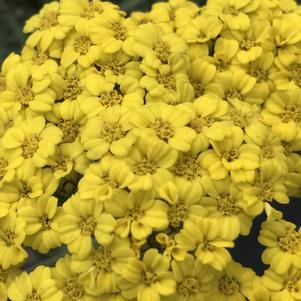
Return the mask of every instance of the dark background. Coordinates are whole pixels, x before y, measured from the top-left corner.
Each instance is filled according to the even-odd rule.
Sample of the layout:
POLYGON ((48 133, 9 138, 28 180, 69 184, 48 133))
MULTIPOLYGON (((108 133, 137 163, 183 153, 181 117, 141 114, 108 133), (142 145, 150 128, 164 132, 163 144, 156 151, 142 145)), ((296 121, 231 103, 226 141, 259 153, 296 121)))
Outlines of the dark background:
MULTIPOLYGON (((46 0, 0 0, 0 62, 12 51, 19 52, 25 41, 25 36, 21 31, 26 19, 39 11, 43 4, 50 2, 46 0)), ((257 241, 257 237, 259 233, 261 222, 265 220, 265 215, 263 214, 256 218, 250 235, 246 237, 241 237, 237 239, 235 248, 231 252, 234 258, 240 262, 245 266, 252 267, 258 274, 262 274, 265 267, 261 262, 260 258, 263 248, 257 241)), ((289 205, 281 205, 275 204, 276 209, 281 209, 284 214, 284 218, 289 220, 300 226, 301 224, 301 199, 292 199, 289 205)), ((153 3, 157 0, 110 0, 113 2, 119 4, 124 11, 129 12, 136 10, 148 11, 153 3)), ((31 268, 36 264, 43 262, 48 263, 49 259, 58 255, 58 250, 54 250, 45 256, 35 254, 24 267, 31 268)), ((204 4, 207 0, 197 0, 197 3, 204 4)))

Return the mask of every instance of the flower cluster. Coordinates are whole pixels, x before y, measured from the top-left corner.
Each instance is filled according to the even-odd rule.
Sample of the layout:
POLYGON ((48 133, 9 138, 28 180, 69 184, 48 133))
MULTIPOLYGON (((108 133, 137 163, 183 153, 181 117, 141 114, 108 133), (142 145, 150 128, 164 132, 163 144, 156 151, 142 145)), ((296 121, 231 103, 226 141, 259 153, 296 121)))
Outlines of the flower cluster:
POLYGON ((185 0, 171 0, 154 4, 150 12, 134 12, 128 16, 116 5, 98 0, 62 0, 46 4, 39 13, 26 22, 24 30, 29 35, 21 54, 11 53, 3 63, 0 73, 0 301, 97 301, 200 301, 205 300, 220 301, 301 301, 301 231, 271 206, 272 200, 286 205, 291 197, 301 197, 301 10, 293 0, 209 0, 204 8, 185 0), (262 277, 232 259, 231 251, 238 236, 250 234, 253 218, 265 212, 268 216, 262 227, 258 240, 265 248, 261 260, 269 266, 262 277), (30 249, 43 254, 64 245, 68 252, 51 267, 40 265, 30 272, 21 270, 30 249))

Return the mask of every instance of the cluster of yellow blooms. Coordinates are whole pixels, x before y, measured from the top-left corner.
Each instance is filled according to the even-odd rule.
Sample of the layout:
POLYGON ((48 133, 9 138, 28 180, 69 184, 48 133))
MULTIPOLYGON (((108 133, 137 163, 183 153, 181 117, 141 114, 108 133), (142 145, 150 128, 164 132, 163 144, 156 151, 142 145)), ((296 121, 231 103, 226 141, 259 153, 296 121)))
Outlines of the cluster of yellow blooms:
POLYGON ((63 0, 45 5, 41 11, 26 22, 24 31, 30 34, 20 55, 13 53, 3 62, 0 75, 0 301, 203 301, 290 301, 301 300, 301 228, 283 219, 282 214, 269 204, 274 200, 285 205, 291 197, 301 196, 301 8, 292 0, 209 0, 204 8, 189 1, 177 0, 154 4, 150 12, 135 12, 128 16, 116 5, 98 0, 63 0), (262 276, 234 261, 229 252, 239 235, 249 235, 254 218, 265 211, 268 218, 263 222, 258 240, 265 248, 261 260, 269 266, 262 276), (65 244, 69 252, 52 267, 41 265, 30 272, 23 271, 22 266, 28 257, 28 247, 42 254, 65 244))

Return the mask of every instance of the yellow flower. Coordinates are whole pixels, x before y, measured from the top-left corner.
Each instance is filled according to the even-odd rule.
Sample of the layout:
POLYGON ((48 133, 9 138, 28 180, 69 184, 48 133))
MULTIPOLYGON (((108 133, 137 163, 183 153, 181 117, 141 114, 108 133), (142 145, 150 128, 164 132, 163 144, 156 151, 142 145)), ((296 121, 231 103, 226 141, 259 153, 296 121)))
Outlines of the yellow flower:
POLYGON ((25 222, 23 218, 16 216, 15 210, 10 210, 7 216, 0 218, 0 264, 3 269, 8 269, 9 267, 17 265, 23 262, 28 256, 27 252, 23 249, 22 244, 25 238, 25 222))
POLYGON ((27 236, 25 240, 24 245, 29 246, 33 249, 45 254, 49 252, 49 250, 60 246, 61 244, 58 233, 57 220, 58 212, 57 204, 58 200, 52 196, 43 195, 36 200, 32 200, 28 203, 20 206, 18 210, 18 215, 24 219, 26 223, 25 232, 27 236))
POLYGON ((289 197, 290 196, 301 197, 300 180, 301 182, 301 156, 295 153, 293 153, 287 157, 288 171, 284 183, 287 189, 287 193, 289 197))
POLYGON ((174 230, 180 228, 186 220, 190 220, 194 217, 206 217, 206 211, 202 205, 200 201, 203 193, 202 186, 197 186, 180 178, 176 178, 173 182, 169 182, 165 183, 159 188, 158 193, 159 197, 168 203, 168 218, 169 224, 174 230))
POLYGON ((93 199, 102 201, 106 201, 110 199, 117 190, 125 188, 129 186, 132 181, 134 177, 128 170, 128 167, 125 162, 115 160, 112 156, 107 155, 98 162, 89 165, 83 176, 78 184, 78 192, 81 199, 85 200, 89 199, 93 199))
POLYGON ((252 296, 252 292, 253 280, 256 275, 250 268, 245 268, 240 264, 232 260, 225 268, 223 272, 216 273, 215 277, 213 281, 214 288, 205 296, 213 301, 221 301, 219 300, 228 301, 237 301, 254 300, 249 298, 253 297, 252 296))
POLYGON ((63 297, 63 293, 57 287, 54 280, 51 277, 50 268, 45 266, 40 266, 30 273, 24 272, 13 281, 10 285, 8 289, 8 296, 10 300, 15 301, 25 300, 32 301, 36 300, 45 301, 61 301, 63 297))
POLYGON ((63 204, 63 213, 58 217, 57 222, 60 239, 67 247, 70 253, 75 254, 80 259, 86 258, 90 253, 92 249, 92 239, 95 235, 96 240, 103 245, 109 245, 114 238, 115 220, 109 213, 103 213, 103 205, 95 200, 86 200, 84 201, 80 199, 78 194, 75 194, 63 204))
POLYGON ((7 295, 7 291, 10 284, 14 279, 17 276, 21 273, 21 270, 19 269, 10 268, 8 269, 4 269, 0 267, 0 301, 7 301, 8 296, 7 295))
POLYGON ((214 149, 205 150, 200 156, 200 162, 205 169, 209 171, 210 177, 214 180, 220 180, 225 178, 230 173, 232 179, 235 183, 248 182, 253 182, 255 175, 255 171, 259 166, 259 155, 260 151, 259 147, 254 144, 247 143, 243 143, 244 136, 242 130, 236 126, 228 126, 228 131, 226 126, 223 127, 227 135, 220 141, 209 140, 214 149))
POLYGON ((277 274, 274 270, 270 268, 264 271, 264 275, 260 278, 262 283, 270 292, 271 297, 271 301, 284 300, 301 300, 301 291, 300 293, 301 285, 301 270, 294 267, 291 267, 287 272, 281 275, 277 274))
POLYGON ((257 10, 260 4, 260 1, 242 0, 236 1, 238 0, 209 0, 206 6, 205 13, 209 15, 218 16, 225 24, 227 26, 232 30, 239 30, 243 31, 247 30, 250 26, 251 21, 248 13, 251 13, 257 10))
POLYGON ((59 24, 58 18, 60 3, 56 1, 45 5, 39 13, 39 14, 32 17, 27 21, 24 27, 24 33, 32 33, 27 40, 26 44, 33 48, 37 46, 40 46, 43 52, 47 50, 54 40, 63 40, 70 29, 70 27, 59 24))
POLYGON ((178 156, 178 152, 162 142, 155 142, 151 139, 149 140, 145 139, 140 139, 135 143, 130 152, 126 157, 118 159, 119 162, 122 161, 126 164, 126 168, 120 168, 120 172, 127 174, 132 178, 128 186, 130 190, 147 190, 152 189, 156 190, 161 185, 166 182, 173 179, 173 176, 168 169, 174 164, 178 156))
POLYGON ((160 296, 167 296, 172 295, 175 291, 176 285, 176 281, 173 279, 172 274, 169 270, 170 264, 168 258, 159 254, 157 250, 152 248, 148 250, 144 253, 143 260, 141 261, 135 258, 130 260, 122 272, 122 276, 118 280, 118 284, 124 297, 128 299, 137 298, 138 301, 151 300, 156 301, 160 301, 160 296))
POLYGON ((132 146, 136 140, 136 137, 131 130, 130 121, 130 117, 124 109, 123 111, 121 106, 113 106, 101 112, 96 116, 90 119, 86 124, 82 132, 81 139, 84 148, 87 152, 87 158, 91 160, 98 160, 100 159, 109 152, 118 157, 126 156, 130 151, 132 146))
POLYGON ((2 138, 8 129, 18 124, 23 121, 23 117, 19 114, 19 106, 17 103, 12 106, 12 107, 8 109, 3 109, 5 108, 1 107, 1 101, 0 104, 0 137, 2 138))
POLYGON ((166 203, 160 200, 154 198, 153 192, 137 191, 128 193, 124 190, 118 190, 110 200, 104 204, 106 211, 116 218, 117 222, 115 231, 122 239, 132 235, 134 239, 141 240, 145 239, 151 234, 153 230, 158 231, 166 229, 168 225, 168 220, 167 213, 168 207, 166 203))
POLYGON ((266 264, 270 264, 270 267, 278 274, 283 274, 288 272, 291 267, 301 268, 301 261, 300 257, 301 247, 301 227, 297 230, 294 224, 282 219, 272 218, 262 223, 260 233, 258 240, 262 245, 266 246, 266 248, 262 254, 262 261, 266 264))
POLYGON ((128 262, 135 256, 133 251, 130 247, 129 241, 126 239, 120 239, 115 237, 110 245, 105 247, 101 246, 93 247, 92 251, 88 257, 82 260, 75 256, 72 257, 71 266, 72 271, 80 274, 78 280, 78 281, 84 288, 86 292, 94 296, 98 296, 105 293, 112 294, 119 291, 119 288, 117 282, 118 275, 122 272, 128 262))
POLYGON ((234 246, 233 241, 227 239, 222 237, 222 232, 216 219, 208 218, 195 218, 192 220, 186 220, 184 224, 183 228, 180 232, 175 235, 175 241, 182 247, 187 251, 193 252, 195 256, 198 260, 204 264, 207 264, 211 266, 215 269, 220 271, 229 263, 231 259, 231 255, 225 248, 234 246))
POLYGON ((134 128, 133 130, 136 135, 141 136, 146 135, 147 139, 153 139, 158 140, 176 150, 186 152, 190 150, 192 142, 196 135, 192 129, 187 127, 187 125, 191 120, 191 116, 180 107, 182 106, 174 106, 163 103, 152 103, 144 106, 137 110, 131 117, 130 122, 134 128))
POLYGON ((290 142, 299 134, 301 127, 300 128, 301 120, 301 90, 298 88, 287 91, 277 91, 271 95, 269 99, 266 100, 263 108, 261 114, 263 118, 263 122, 268 125, 272 127, 272 131, 283 140, 286 142, 290 142))
POLYGON ((142 64, 144 64, 150 68, 162 70, 168 70, 169 66, 170 56, 173 54, 184 54, 187 50, 187 46, 184 40, 176 34, 172 32, 164 32, 159 25, 151 23, 147 23, 139 26, 134 35, 133 50, 135 54, 143 58, 142 64))
POLYGON ((48 157, 54 154, 56 145, 62 140, 62 131, 57 127, 46 122, 44 117, 40 116, 35 118, 27 119, 16 126, 8 129, 2 140, 2 147, 9 152, 18 154, 18 159, 20 166, 19 168, 26 168, 30 165, 37 167, 42 167, 46 165, 48 157))
POLYGON ((61 258, 56 262, 55 267, 51 269, 51 276, 55 281, 58 288, 64 293, 62 301, 71 301, 75 300, 82 301, 95 301, 94 297, 86 292, 83 287, 79 282, 78 277, 79 279, 79 274, 75 271, 71 271, 71 264, 72 260, 71 255, 67 254, 62 258, 61 258))
POLYGON ((42 73, 42 77, 35 76, 31 71, 28 66, 21 62, 9 71, 6 77, 6 85, 7 89, 1 94, 2 100, 2 108, 9 109, 18 103, 19 109, 23 112, 27 114, 43 114, 43 113, 51 110, 56 96, 54 91, 49 87, 51 83, 51 78, 46 74, 42 73))
POLYGON ((242 198, 241 192, 231 181, 229 177, 228 177, 223 180, 215 181, 211 180, 207 175, 202 178, 202 184, 207 196, 202 196, 200 203, 208 211, 207 216, 216 219, 222 232, 222 236, 231 240, 233 240, 237 238, 239 234, 248 235, 252 225, 252 217, 247 214, 244 210, 244 201, 242 198))

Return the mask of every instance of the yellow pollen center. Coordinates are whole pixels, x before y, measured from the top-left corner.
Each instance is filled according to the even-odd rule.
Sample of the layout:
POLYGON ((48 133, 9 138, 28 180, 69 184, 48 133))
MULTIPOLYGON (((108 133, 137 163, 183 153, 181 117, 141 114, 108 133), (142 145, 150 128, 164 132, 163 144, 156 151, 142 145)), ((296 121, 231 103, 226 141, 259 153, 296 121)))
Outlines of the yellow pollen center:
POLYGON ((4 270, 4 269, 0 267, 0 281, 1 283, 5 283, 8 277, 8 270, 4 270))
POLYGON ((147 174, 152 174, 156 172, 156 168, 153 164, 153 163, 148 160, 149 159, 143 158, 134 166, 133 172, 134 174, 139 176, 143 176, 147 174))
POLYGON ((81 13, 81 17, 89 20, 94 18, 95 17, 95 13, 99 13, 99 14, 103 12, 103 8, 99 5, 93 3, 89 3, 88 6, 87 6, 83 8, 81 13))
POLYGON ((26 301, 42 301, 41 297, 40 296, 35 289, 33 289, 31 295, 28 295, 25 300, 26 301))
POLYGON ((77 278, 76 276, 67 281, 64 286, 64 293, 72 300, 76 300, 81 298, 84 296, 85 292, 82 286, 78 283, 77 278))
POLYGON ((258 68, 250 68, 248 72, 250 76, 254 77, 256 78, 258 83, 260 83, 264 82, 268 80, 268 75, 269 75, 268 71, 265 71, 258 68))
POLYGON ((165 88, 172 91, 176 91, 176 82, 172 74, 164 75, 158 74, 156 78, 158 83, 164 86, 164 88, 165 88))
POLYGON ((128 209, 127 214, 127 216, 133 220, 133 221, 137 221, 143 217, 144 217, 145 213, 144 211, 137 207, 132 207, 134 208, 128 209))
POLYGON ((278 238, 278 245, 281 251, 286 252, 290 252, 288 253, 294 254, 299 251, 301 246, 300 241, 301 243, 301 237, 299 233, 297 231, 293 230, 290 230, 286 232, 286 235, 278 238))
POLYGON ((240 100, 243 100, 243 97, 239 90, 235 88, 230 88, 229 90, 225 91, 225 99, 231 99, 236 98, 240 100))
POLYGON ((8 164, 7 160, 2 157, 0 157, 0 180, 2 180, 5 175, 7 171, 8 164))
POLYGON ((301 64, 299 63, 294 63, 290 65, 288 69, 289 71, 289 79, 290 81, 294 81, 297 86, 300 87, 301 87, 301 64))
POLYGON ((297 284, 300 279, 301 278, 297 275, 291 274, 292 275, 288 275, 288 276, 285 280, 283 284, 284 288, 285 288, 290 292, 296 292, 298 291, 297 284))
POLYGON ((46 30, 59 24, 58 23, 57 17, 58 19, 58 13, 54 11, 49 11, 45 13, 44 14, 41 20, 40 25, 40 30, 46 30))
POLYGON ((112 272, 112 265, 114 264, 115 260, 111 255, 111 252, 100 246, 94 251, 94 255, 93 253, 92 258, 93 265, 96 269, 97 272, 100 273, 112 272))
POLYGON ((99 100, 102 105, 107 108, 112 106, 117 105, 122 103, 123 97, 122 95, 117 92, 119 91, 114 90, 109 93, 107 92, 102 93, 99 97, 99 100))
POLYGON ((127 30, 125 26, 124 26, 119 22, 112 22, 110 26, 110 31, 111 29, 114 33, 114 38, 118 40, 124 41, 127 37, 127 30))
POLYGON ((5 244, 10 247, 14 245, 15 240, 16 236, 15 233, 10 230, 0 229, 0 237, 2 241, 4 241, 5 244))
POLYGON ((236 293, 239 289, 239 285, 236 280, 233 279, 233 278, 226 275, 225 275, 218 279, 218 286, 220 293, 226 296, 230 296, 236 293))
POLYGON ((254 40, 248 39, 243 40, 241 41, 239 47, 240 45, 240 49, 247 51, 256 46, 257 46, 257 44, 254 40))
POLYGON ((222 72, 228 69, 229 67, 229 63, 226 62, 221 59, 216 59, 214 63, 216 67, 219 72, 222 72))
POLYGON ((6 81, 4 76, 2 75, 0 75, 0 92, 3 92, 6 88, 6 81))
POLYGON ((191 83, 194 89, 195 98, 197 98, 203 95, 205 91, 205 87, 204 86, 200 81, 196 80, 191 80, 191 83))
POLYGON ((96 226, 96 223, 93 217, 92 216, 86 217, 88 218, 81 217, 78 223, 81 230, 82 234, 91 236, 93 233, 96 226))
POLYGON ((223 157, 226 161, 231 162, 237 159, 238 159, 239 153, 237 149, 234 148, 230 149, 230 150, 223 153, 223 157))
POLYGON ((29 193, 33 192, 32 191, 32 189, 31 188, 27 186, 28 185, 24 183, 23 182, 22 187, 19 192, 20 196, 23 197, 28 197, 29 193))
POLYGON ((186 206, 183 202, 180 201, 172 205, 169 205, 168 216, 168 218, 172 227, 177 228, 181 226, 187 217, 188 213, 188 210, 186 206))
POLYGON ((267 159, 271 159, 275 157, 274 151, 272 146, 268 144, 264 144, 261 149, 261 153, 263 158, 267 159))
POLYGON ((67 165, 66 161, 63 157, 59 156, 58 156, 54 165, 52 166, 53 170, 60 170, 67 171, 67 165))
POLYGON ((233 6, 227 6, 223 9, 222 13, 223 11, 223 14, 229 14, 233 16, 237 16, 239 14, 239 10, 237 9, 233 6))
POLYGON ((251 117, 247 116, 240 111, 234 108, 231 108, 229 113, 232 120, 235 125, 238 126, 243 129, 244 128, 246 128, 250 123, 250 118, 251 117))
POLYGON ((114 189, 118 187, 118 183, 114 180, 110 178, 110 176, 108 172, 105 172, 103 176, 102 174, 102 177, 101 177, 104 183, 108 184, 110 187, 114 189))
POLYGON ((48 57, 45 53, 38 51, 36 51, 32 59, 34 63, 34 64, 38 65, 42 65, 43 64, 47 61, 48 57))
POLYGON ((221 211, 225 216, 237 215, 238 214, 240 210, 239 207, 236 206, 236 200, 230 195, 224 195, 217 198, 217 210, 221 211))
POLYGON ((62 143, 71 143, 75 141, 79 134, 79 130, 80 126, 79 122, 76 121, 72 119, 73 120, 68 120, 60 119, 58 125, 58 127, 62 130, 63 134, 62 143))
POLYGON ((63 96, 65 100, 74 100, 76 99, 78 95, 82 93, 83 89, 80 85, 80 81, 78 77, 76 76, 72 76, 66 79, 66 87, 64 91, 63 96))
POLYGON ((103 138, 107 143, 111 143, 114 141, 116 141, 124 137, 126 133, 123 131, 121 125, 117 122, 107 122, 103 121, 101 127, 101 135, 103 138))
POLYGON ((198 134, 200 134, 201 133, 204 126, 209 127, 213 125, 214 121, 215 121, 213 117, 209 116, 204 116, 206 117, 196 117, 190 122, 189 127, 193 129, 198 134))
POLYGON ((120 62, 116 60, 109 63, 102 65, 97 67, 100 68, 100 73, 104 76, 106 71, 111 71, 114 75, 118 76, 116 75, 124 74, 126 70, 125 65, 120 62))
POLYGON ((267 201, 271 202, 273 199, 273 191, 272 186, 268 183, 264 183, 258 182, 254 184, 258 189, 258 191, 256 195, 259 200, 263 201, 267 201))
POLYGON ((27 84, 23 87, 18 89, 16 93, 16 100, 21 103, 21 107, 22 109, 26 109, 29 105, 30 102, 33 101, 34 97, 34 94, 32 90, 32 81, 30 80, 28 80, 27 84))
POLYGON ((49 216, 43 216, 41 217, 40 218, 40 222, 42 226, 41 229, 43 231, 50 230, 51 228, 51 220, 47 217, 49 216))
POLYGON ((200 167, 200 163, 197 161, 195 157, 187 155, 183 155, 180 159, 179 158, 175 166, 174 172, 177 176, 185 178, 188 181, 192 181, 199 176, 200 167))
POLYGON ((92 45, 92 42, 88 36, 79 36, 74 40, 73 45, 74 50, 80 54, 81 55, 86 55, 88 53, 89 49, 92 45))
POLYGON ((301 120, 301 109, 296 106, 296 104, 291 104, 293 105, 288 105, 283 113, 280 114, 280 119, 281 117, 282 122, 287 123, 292 120, 292 121, 296 122, 300 122, 301 120))
POLYGON ((177 284, 177 291, 179 295, 186 297, 190 295, 195 295, 199 293, 200 291, 200 285, 197 279, 193 277, 186 277, 183 281, 177 284))
POLYGON ((143 272, 142 277, 142 283, 146 285, 147 286, 149 286, 157 282, 158 281, 158 277, 157 276, 154 272, 147 270, 143 272))
POLYGON ((156 119, 154 123, 150 124, 149 127, 150 128, 154 129, 158 138, 166 142, 171 138, 173 137, 174 133, 174 131, 171 125, 167 122, 160 119, 156 119))
POLYGON ((37 151, 39 147, 39 144, 40 140, 39 136, 35 134, 31 134, 28 138, 25 138, 22 145, 21 144, 22 150, 22 156, 26 159, 32 158, 37 151))
POLYGON ((155 54, 157 57, 161 62, 166 64, 170 55, 170 48, 167 42, 162 40, 158 40, 160 41, 155 42, 153 46, 153 50, 155 54))

